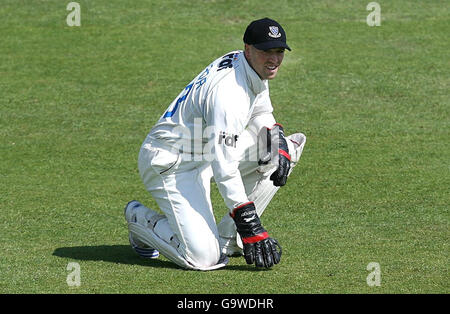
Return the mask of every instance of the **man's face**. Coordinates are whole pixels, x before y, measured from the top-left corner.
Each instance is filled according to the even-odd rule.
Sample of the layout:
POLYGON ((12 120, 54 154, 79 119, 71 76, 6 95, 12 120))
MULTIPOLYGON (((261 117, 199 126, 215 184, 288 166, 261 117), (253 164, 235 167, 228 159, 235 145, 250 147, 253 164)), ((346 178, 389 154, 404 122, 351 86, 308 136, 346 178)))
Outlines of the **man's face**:
POLYGON ((257 49, 252 45, 245 44, 245 55, 247 60, 251 66, 257 73, 262 80, 269 79, 273 79, 276 75, 284 57, 284 48, 273 48, 265 51, 257 49))

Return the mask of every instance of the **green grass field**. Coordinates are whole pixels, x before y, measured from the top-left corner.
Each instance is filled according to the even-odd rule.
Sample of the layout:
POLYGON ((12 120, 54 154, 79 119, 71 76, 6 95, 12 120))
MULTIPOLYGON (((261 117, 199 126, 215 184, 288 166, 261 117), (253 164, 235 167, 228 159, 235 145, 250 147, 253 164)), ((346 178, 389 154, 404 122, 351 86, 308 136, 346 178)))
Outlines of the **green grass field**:
MULTIPOLYGON (((380 0, 381 26, 369 27, 366 22, 368 0, 276 1, 154 1, 80 0, 81 26, 69 27, 66 23, 68 0, 1 0, 0 8, 0 293, 307 293, 449 293, 450 124, 449 63, 450 6, 445 0, 409 1, 380 0), (123 207, 130 199, 137 199, 150 207, 157 207, 140 180, 137 168, 138 150, 148 131, 184 86, 210 62, 229 51, 243 48, 242 36, 248 22, 266 16, 278 20, 285 29, 292 52, 287 52, 278 76, 271 84, 271 96, 278 122, 284 124, 287 133, 302 131, 308 138, 301 161, 284 187, 277 194, 262 217, 263 224, 283 247, 282 263, 268 271, 256 271, 241 258, 232 258, 225 269, 212 272, 182 271, 163 257, 149 262, 137 256, 129 245, 123 207), (79 263, 81 271, 81 286, 71 288, 66 281, 69 262, 79 263), (380 263, 381 279, 380 286, 368 286, 369 262, 380 263)), ((216 188, 212 198, 218 218, 227 211, 216 188)))

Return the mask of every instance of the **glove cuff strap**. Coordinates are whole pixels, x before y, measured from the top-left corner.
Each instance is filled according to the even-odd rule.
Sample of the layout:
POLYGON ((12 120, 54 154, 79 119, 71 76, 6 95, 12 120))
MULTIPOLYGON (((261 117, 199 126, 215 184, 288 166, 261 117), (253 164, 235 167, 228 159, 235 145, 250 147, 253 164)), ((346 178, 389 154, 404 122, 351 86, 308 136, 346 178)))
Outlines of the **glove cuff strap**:
POLYGON ((280 154, 287 158, 290 162, 291 160, 291 158, 289 154, 285 151, 281 149, 278 150, 279 154, 280 154))
POLYGON ((254 236, 243 238, 242 237, 242 242, 245 244, 249 244, 258 242, 265 239, 269 237, 268 233, 266 232, 267 231, 263 232, 254 236))

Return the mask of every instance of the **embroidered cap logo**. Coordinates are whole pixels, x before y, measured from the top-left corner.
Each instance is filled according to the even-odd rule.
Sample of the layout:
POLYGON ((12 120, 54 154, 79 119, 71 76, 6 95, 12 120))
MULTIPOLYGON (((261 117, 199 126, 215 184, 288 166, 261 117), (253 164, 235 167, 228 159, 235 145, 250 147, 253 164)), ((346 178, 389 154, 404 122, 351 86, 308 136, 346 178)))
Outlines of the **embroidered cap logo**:
POLYGON ((269 26, 270 33, 269 31, 268 35, 273 38, 277 38, 281 37, 281 33, 279 33, 279 30, 277 26, 269 26))

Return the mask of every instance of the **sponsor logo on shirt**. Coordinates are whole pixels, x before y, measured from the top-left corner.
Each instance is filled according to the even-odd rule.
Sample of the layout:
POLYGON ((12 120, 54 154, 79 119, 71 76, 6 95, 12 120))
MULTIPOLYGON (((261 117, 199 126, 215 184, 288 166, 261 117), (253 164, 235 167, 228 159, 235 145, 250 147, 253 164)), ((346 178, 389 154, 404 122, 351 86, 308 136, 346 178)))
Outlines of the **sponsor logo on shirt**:
POLYGON ((238 139, 238 135, 230 134, 223 131, 221 131, 219 135, 218 145, 219 144, 223 144, 230 147, 236 147, 236 143, 238 139))

